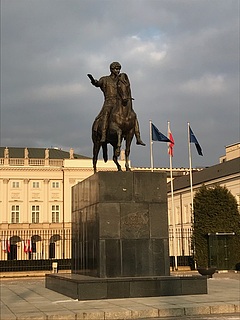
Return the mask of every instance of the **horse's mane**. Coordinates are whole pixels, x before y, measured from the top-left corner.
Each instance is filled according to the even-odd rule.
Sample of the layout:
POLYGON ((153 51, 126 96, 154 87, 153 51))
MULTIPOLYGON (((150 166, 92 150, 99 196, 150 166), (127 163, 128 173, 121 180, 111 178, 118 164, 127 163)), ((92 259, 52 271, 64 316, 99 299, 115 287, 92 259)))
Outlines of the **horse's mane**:
POLYGON ((129 86, 130 86, 130 82, 128 77, 126 73, 121 73, 121 75, 120 73, 118 77, 119 81, 121 81, 124 85, 129 86))

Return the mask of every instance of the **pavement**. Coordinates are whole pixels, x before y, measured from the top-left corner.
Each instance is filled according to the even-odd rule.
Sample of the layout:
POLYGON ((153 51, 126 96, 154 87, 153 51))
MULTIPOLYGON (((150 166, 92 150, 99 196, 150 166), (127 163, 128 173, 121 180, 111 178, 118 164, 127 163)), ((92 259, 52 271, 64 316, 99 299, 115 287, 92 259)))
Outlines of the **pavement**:
MULTIPOLYGON (((208 294, 156 297, 138 298, 116 299, 97 300, 79 301, 45 288, 45 280, 41 273, 32 278, 31 275, 25 276, 0 277, 0 297, 0 320, 7 320, 87 320, 98 319, 96 320, 133 319, 153 319, 159 317, 174 317, 179 318, 185 316, 233 314, 240 317, 240 273, 229 272, 225 273, 215 273, 212 278, 208 278, 208 294)), ((195 272, 173 272, 172 275, 182 275, 191 276, 195 272)))

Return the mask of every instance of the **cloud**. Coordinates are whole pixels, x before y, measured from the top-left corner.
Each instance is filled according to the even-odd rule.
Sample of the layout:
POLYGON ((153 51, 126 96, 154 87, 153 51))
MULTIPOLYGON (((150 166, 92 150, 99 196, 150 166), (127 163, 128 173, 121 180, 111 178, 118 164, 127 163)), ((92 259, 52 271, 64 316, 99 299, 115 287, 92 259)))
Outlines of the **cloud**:
MULTIPOLYGON (((167 121, 170 121, 175 140, 175 155, 173 161, 173 166, 188 166, 186 125, 189 121, 203 148, 204 157, 194 157, 194 165, 210 165, 218 162, 218 157, 224 153, 224 146, 236 142, 239 137, 239 0, 233 0, 170 0, 124 0, 120 1, 98 0, 81 1, 77 0, 43 0, 39 1, 19 0, 2 0, 1 49, 2 56, 1 71, 1 145, 41 147, 58 146, 69 150, 71 146, 78 152, 88 156, 92 155, 91 126, 103 103, 103 96, 101 90, 92 86, 86 74, 91 73, 96 78, 109 74, 109 66, 112 61, 119 61, 122 65, 122 71, 129 75, 134 102, 134 108, 138 116, 142 137, 148 145, 144 148, 132 144, 131 155, 132 165, 149 166, 149 119, 152 119, 163 133, 167 131, 167 121)), ((155 146, 155 165, 160 166, 168 166, 169 160, 165 145, 159 144, 155 146)))
POLYGON ((165 43, 161 44, 160 42, 160 44, 153 38, 147 41, 142 40, 139 36, 133 36, 129 39, 133 40, 133 41, 130 45, 128 40, 127 46, 128 46, 132 49, 129 51, 129 55, 133 57, 141 56, 143 60, 144 59, 147 59, 150 63, 153 62, 159 62, 163 59, 164 59, 167 53, 167 46, 165 43))
POLYGON ((80 93, 86 92, 86 88, 79 84, 70 84, 66 85, 49 85, 40 87, 35 89, 28 93, 28 97, 26 97, 26 98, 34 100, 45 100, 49 101, 65 99, 72 98, 75 96, 78 96, 82 94, 80 93))
POLYGON ((192 79, 187 81, 180 86, 180 90, 185 93, 187 94, 208 95, 222 95, 225 93, 226 89, 225 83, 224 76, 220 75, 216 75, 206 74, 207 75, 203 75, 200 79, 192 79))

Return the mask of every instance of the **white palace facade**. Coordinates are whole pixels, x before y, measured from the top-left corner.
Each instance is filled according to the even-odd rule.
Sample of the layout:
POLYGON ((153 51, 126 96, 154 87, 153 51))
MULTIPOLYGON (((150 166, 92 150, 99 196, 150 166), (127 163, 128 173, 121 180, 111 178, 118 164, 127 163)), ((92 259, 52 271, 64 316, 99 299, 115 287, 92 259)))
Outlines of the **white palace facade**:
MULTIPOLYGON (((71 187, 81 181, 93 174, 92 161, 90 158, 75 154, 72 149, 68 152, 57 149, 25 148, 0 148, 0 235, 1 245, 0 260, 55 259, 61 258, 66 259, 71 258, 71 187)), ((98 160, 98 170, 115 170, 115 166, 111 160, 106 165, 102 160, 98 160)), ((124 161, 120 161, 121 166, 124 161)))

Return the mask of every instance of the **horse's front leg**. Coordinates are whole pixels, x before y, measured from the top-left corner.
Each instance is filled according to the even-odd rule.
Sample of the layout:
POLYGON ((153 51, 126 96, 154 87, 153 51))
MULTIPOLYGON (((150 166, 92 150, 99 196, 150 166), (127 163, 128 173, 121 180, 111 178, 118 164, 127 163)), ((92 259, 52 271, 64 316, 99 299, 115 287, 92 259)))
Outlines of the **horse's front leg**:
POLYGON ((121 166, 118 161, 118 157, 116 155, 116 148, 113 153, 113 160, 117 167, 118 171, 122 171, 121 166))
POLYGON ((116 131, 117 135, 117 146, 114 153, 115 153, 115 154, 118 158, 120 155, 122 140, 122 130, 119 129, 116 131))
POLYGON ((99 142, 94 142, 93 147, 93 165, 94 173, 98 172, 97 171, 97 164, 98 156, 101 145, 99 142))
POLYGON ((125 165, 126 171, 131 171, 129 164, 129 160, 130 150, 131 143, 134 135, 134 132, 132 131, 127 135, 126 140, 125 155, 125 165))

